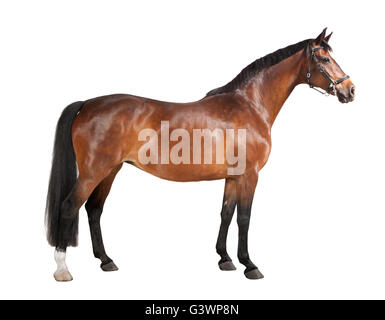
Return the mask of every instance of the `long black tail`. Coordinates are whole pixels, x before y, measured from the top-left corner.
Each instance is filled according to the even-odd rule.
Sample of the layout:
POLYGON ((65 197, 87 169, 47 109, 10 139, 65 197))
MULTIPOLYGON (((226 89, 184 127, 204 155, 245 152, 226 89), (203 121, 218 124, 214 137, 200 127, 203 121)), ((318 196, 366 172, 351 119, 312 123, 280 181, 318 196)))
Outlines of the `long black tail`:
MULTIPOLYGON (((46 205, 45 220, 47 235, 47 239, 50 245, 57 247, 60 241, 60 225, 61 205, 63 201, 67 196, 76 182, 77 174, 77 170, 76 159, 73 147, 71 130, 74 119, 82 107, 84 102, 79 101, 71 104, 64 109, 57 123, 53 154, 52 166, 49 183, 47 199, 46 205)), ((72 233, 72 238, 68 244, 70 246, 76 246, 77 240, 78 216, 73 224, 75 229, 72 233)))

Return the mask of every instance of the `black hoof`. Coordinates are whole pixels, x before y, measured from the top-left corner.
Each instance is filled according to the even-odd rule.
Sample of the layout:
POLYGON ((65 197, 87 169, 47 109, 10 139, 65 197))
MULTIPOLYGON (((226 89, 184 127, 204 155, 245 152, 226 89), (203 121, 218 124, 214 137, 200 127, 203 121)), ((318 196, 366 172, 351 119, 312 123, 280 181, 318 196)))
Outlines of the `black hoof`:
POLYGON ((257 268, 250 271, 246 272, 245 273, 246 278, 254 280, 257 279, 261 279, 265 277, 263 275, 257 268))
POLYGON ((225 261, 227 262, 219 263, 219 266, 220 270, 225 271, 231 271, 236 270, 236 268, 232 261, 225 261))
POLYGON ((113 271, 117 271, 118 269, 118 268, 114 263, 112 260, 111 262, 110 262, 106 264, 101 264, 101 269, 104 271, 108 272, 113 271))

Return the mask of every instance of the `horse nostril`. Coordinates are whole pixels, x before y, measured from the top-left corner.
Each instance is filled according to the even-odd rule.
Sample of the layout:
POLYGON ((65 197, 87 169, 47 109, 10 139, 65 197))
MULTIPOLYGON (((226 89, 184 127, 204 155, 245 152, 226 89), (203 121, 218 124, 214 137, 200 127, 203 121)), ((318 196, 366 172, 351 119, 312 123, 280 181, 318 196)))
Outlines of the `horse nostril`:
POLYGON ((353 86, 351 86, 350 91, 351 96, 354 97, 355 93, 355 87, 353 86))

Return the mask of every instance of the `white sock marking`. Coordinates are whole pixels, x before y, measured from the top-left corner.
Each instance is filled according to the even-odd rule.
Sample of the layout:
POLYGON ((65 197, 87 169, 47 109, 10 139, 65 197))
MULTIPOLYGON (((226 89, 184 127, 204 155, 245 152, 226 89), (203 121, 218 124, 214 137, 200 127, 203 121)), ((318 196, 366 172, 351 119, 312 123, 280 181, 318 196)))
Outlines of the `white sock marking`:
POLYGON ((54 257, 57 264, 57 269, 55 273, 56 274, 58 274, 68 270, 65 260, 66 256, 66 252, 63 251, 59 251, 55 249, 54 257))

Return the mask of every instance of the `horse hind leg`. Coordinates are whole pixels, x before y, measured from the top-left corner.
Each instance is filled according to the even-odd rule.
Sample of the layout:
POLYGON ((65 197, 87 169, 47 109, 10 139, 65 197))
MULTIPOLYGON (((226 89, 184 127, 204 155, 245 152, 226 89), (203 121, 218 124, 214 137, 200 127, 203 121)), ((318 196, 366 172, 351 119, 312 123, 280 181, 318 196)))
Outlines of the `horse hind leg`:
POLYGON ((113 182, 117 174, 123 165, 121 163, 119 166, 115 167, 112 171, 95 189, 92 193, 85 205, 86 210, 88 215, 93 251, 95 257, 101 260, 101 264, 100 266, 103 271, 115 271, 119 269, 114 263, 112 259, 110 259, 106 253, 103 242, 102 233, 100 223, 101 214, 102 214, 105 201, 110 191, 113 182))
POLYGON ((93 175, 80 174, 74 186, 64 201, 61 206, 61 213, 59 219, 59 234, 54 256, 57 264, 57 269, 54 274, 54 278, 58 281, 71 281, 72 277, 65 262, 67 246, 76 246, 77 242, 77 235, 78 215, 80 207, 81 207, 91 194, 95 188, 111 171, 108 171, 103 174, 93 175))

